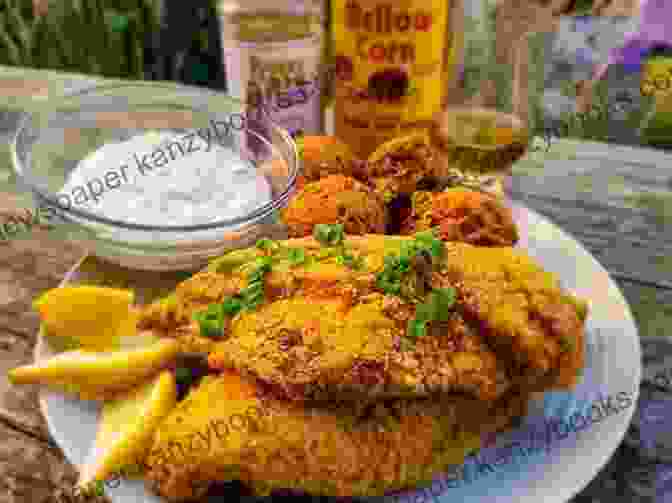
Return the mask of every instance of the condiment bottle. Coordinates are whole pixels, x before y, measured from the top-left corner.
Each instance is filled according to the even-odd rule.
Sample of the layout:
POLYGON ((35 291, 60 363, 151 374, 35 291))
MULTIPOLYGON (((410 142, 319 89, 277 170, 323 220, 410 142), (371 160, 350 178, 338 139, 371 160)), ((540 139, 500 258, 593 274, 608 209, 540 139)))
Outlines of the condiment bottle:
POLYGON ((382 2, 378 0, 332 0, 332 36, 335 72, 334 87, 334 133, 348 144, 358 156, 365 158, 387 140, 429 129, 433 116, 441 109, 450 80, 459 72, 458 49, 463 36, 463 24, 458 18, 464 16, 462 0, 398 0, 394 2, 382 2))
POLYGON ((218 6, 221 27, 227 90, 231 96, 241 99, 248 104, 250 113, 259 112, 262 106, 266 109, 269 118, 292 134, 320 134, 322 127, 320 72, 324 38, 323 9, 320 0, 221 0, 218 6))

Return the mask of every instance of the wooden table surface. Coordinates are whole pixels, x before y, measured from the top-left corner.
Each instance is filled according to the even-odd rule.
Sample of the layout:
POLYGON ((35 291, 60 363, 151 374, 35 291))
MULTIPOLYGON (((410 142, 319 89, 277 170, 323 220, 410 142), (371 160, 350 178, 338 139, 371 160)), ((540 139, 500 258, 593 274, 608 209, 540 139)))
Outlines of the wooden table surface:
MULTIPOLYGON (((665 335, 665 328, 672 326, 672 155, 653 150, 557 139, 548 152, 532 152, 515 166, 513 184, 514 197, 548 217, 582 242, 613 275, 629 302, 643 336, 665 335)), ((0 503, 43 503, 58 488, 75 480, 76 474, 50 436, 44 419, 39 412, 36 390, 26 387, 11 387, 7 381, 5 372, 15 366, 31 362, 39 320, 30 307, 33 298, 46 289, 56 287, 66 271, 81 257, 82 251, 50 238, 46 230, 34 228, 28 238, 14 241, 0 241, 0 503)), ((41 84, 28 83, 22 85, 11 76, 20 74, 15 70, 0 68, 0 109, 8 107, 30 109, 50 94, 60 92, 73 76, 52 74, 41 84)), ((27 204, 25 196, 10 192, 11 180, 7 180, 9 160, 5 136, 0 157, 0 196, 0 223, 27 204)), ((40 72, 24 71, 23 75, 38 76, 40 72)))

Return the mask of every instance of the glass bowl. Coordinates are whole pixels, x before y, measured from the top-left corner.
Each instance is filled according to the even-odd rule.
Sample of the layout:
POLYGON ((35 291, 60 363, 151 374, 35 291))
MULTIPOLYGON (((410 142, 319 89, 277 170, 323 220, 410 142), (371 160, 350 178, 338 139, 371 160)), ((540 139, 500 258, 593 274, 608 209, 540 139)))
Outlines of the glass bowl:
POLYGON ((12 143, 12 164, 19 180, 32 195, 38 217, 60 238, 77 243, 96 256, 132 269, 157 270, 192 270, 203 266, 210 259, 232 249, 251 246, 261 237, 284 238, 286 232, 278 217, 278 211, 286 205, 293 193, 299 168, 296 146, 289 134, 271 121, 263 111, 250 112, 243 103, 220 93, 177 85, 141 82, 93 87, 80 92, 49 100, 40 111, 24 116, 12 143))

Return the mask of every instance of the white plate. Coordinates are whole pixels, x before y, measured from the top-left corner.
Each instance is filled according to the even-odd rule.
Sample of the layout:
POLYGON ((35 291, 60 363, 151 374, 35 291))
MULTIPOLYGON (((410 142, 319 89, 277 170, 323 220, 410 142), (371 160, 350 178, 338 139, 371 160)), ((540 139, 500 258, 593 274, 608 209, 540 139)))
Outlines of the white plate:
MULTIPOLYGON (((478 479, 472 480, 470 468, 465 468, 467 474, 463 479, 452 475, 450 485, 438 480, 429 488, 386 497, 385 501, 424 501, 474 503, 486 500, 511 503, 564 503, 586 486, 613 454, 625 434, 637 402, 641 372, 641 354, 636 326, 626 301, 603 267, 577 242, 545 218, 526 208, 513 204, 513 212, 522 237, 519 244, 547 270, 557 273, 565 287, 590 300, 591 306, 586 328, 586 367, 582 380, 571 393, 546 393, 543 400, 535 401, 525 424, 538 422, 550 417, 567 417, 577 410, 589 411, 588 407, 601 396, 615 397, 620 393, 628 393, 631 405, 577 431, 571 432, 560 439, 552 434, 544 438, 552 440, 545 449, 523 456, 520 448, 510 449, 501 446, 513 439, 525 445, 529 426, 499 437, 495 445, 483 450, 478 479), (509 452, 513 455, 502 464, 483 465, 490 455, 509 452)), ((72 463, 80 467, 94 442, 99 410, 97 403, 74 400, 59 394, 41 392, 40 404, 51 434, 72 463)), ((123 481, 119 487, 104 489, 114 503, 160 503, 161 499, 146 492, 141 482, 123 481)), ((67 274, 61 285, 86 280, 86 275, 81 273, 80 262, 67 274)), ((35 351, 35 359, 44 358, 53 352, 41 336, 35 351)), ((465 465, 471 466, 474 458, 465 465)))

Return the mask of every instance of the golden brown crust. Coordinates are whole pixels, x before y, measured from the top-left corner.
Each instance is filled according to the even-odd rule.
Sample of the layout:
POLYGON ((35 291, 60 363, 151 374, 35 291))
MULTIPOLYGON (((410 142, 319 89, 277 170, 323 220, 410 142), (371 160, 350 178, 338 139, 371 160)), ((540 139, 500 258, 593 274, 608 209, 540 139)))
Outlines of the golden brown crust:
MULTIPOLYGON (((427 333, 417 340, 414 351, 395 352, 390 331, 399 330, 414 312, 401 299, 382 295, 375 290, 375 275, 383 266, 382 256, 393 252, 410 237, 348 236, 344 245, 366 260, 366 269, 358 271, 329 262, 318 268, 300 267, 271 271, 266 278, 266 304, 231 321, 232 338, 217 343, 210 357, 215 367, 234 365, 256 378, 237 378, 246 385, 231 385, 233 373, 225 370, 225 377, 208 377, 160 426, 148 461, 148 479, 156 491, 172 501, 199 495, 199 482, 241 480, 262 496, 282 487, 328 496, 374 496, 423 484, 452 464, 460 464, 467 450, 477 446, 481 435, 507 429, 515 418, 525 415, 525 407, 533 393, 556 387, 572 387, 583 364, 583 328, 586 307, 560 288, 556 275, 544 271, 527 255, 511 248, 484 248, 461 243, 445 243, 443 260, 431 278, 433 288, 455 287, 458 299, 454 315, 444 324, 430 324, 427 333), (436 393, 429 399, 407 398, 385 398, 374 395, 375 400, 303 401, 285 398, 305 399, 308 388, 322 379, 332 384, 359 384, 370 393, 380 378, 404 374, 421 383, 467 393, 436 393), (207 451, 195 450, 172 458, 160 455, 175 442, 194 438, 214 421, 219 424, 253 405, 264 411, 254 431, 242 431, 218 438, 213 432, 207 451), (355 316, 359 305, 380 303, 363 318, 355 316), (316 362, 314 355, 329 355, 326 361, 316 362), (354 330, 338 332, 339 323, 354 330), (278 387, 288 392, 277 398, 278 387), (363 328, 352 320, 366 320, 363 328), (345 351, 324 351, 324 346, 345 351)), ((150 312, 176 333, 184 329, 175 320, 188 318, 190 308, 220 297, 231 288, 244 265, 265 252, 258 250, 242 250, 213 263, 211 267, 181 285, 172 299, 159 304, 150 312), (173 314, 159 315, 161 305, 173 314)), ((302 248, 308 254, 319 253, 322 247, 313 237, 284 241, 283 246, 302 248)))
POLYGON ((430 324, 427 335, 419 339, 412 350, 405 350, 399 345, 413 312, 412 306, 392 305, 395 298, 370 293, 366 303, 360 303, 356 298, 352 307, 342 310, 340 297, 318 299, 309 297, 277 300, 252 313, 243 315, 234 321, 230 337, 214 346, 209 362, 212 368, 236 368, 268 383, 278 396, 294 400, 317 399, 322 401, 337 398, 370 399, 374 397, 422 396, 434 393, 466 393, 483 400, 495 400, 507 390, 510 384, 503 367, 481 338, 456 314, 447 322, 430 324))
MULTIPOLYGON (((458 294, 457 308, 447 324, 432 322, 426 335, 416 340, 414 348, 401 347, 409 321, 414 315, 415 305, 397 297, 384 295, 375 287, 375 274, 383 265, 383 257, 407 238, 370 235, 364 237, 348 236, 346 245, 366 262, 365 270, 354 270, 328 259, 317 266, 274 270, 265 277, 265 302, 260 307, 227 320, 224 340, 207 341, 213 368, 237 368, 269 383, 281 397, 297 399, 340 396, 350 398, 422 395, 434 392, 466 392, 485 400, 497 399, 510 385, 571 386, 583 363, 583 323, 578 309, 566 292, 562 291, 555 276, 545 272, 527 256, 510 248, 482 248, 460 243, 447 243, 442 269, 429 278, 434 288, 455 287, 458 294)), ((200 336, 191 318, 193 311, 204 308, 210 302, 221 302, 224 295, 246 285, 234 268, 229 274, 208 270, 179 285, 173 302, 149 308, 150 320, 164 320, 163 329, 193 346, 200 336)), ((311 237, 286 240, 284 246, 303 249, 308 257, 318 257, 323 248, 311 237)), ((262 250, 235 252, 249 255, 246 260, 250 263, 262 250)))
POLYGON ((413 197, 413 207, 411 215, 402 225, 402 233, 408 235, 438 226, 438 237, 445 241, 454 241, 467 243, 479 246, 513 246, 518 242, 519 236, 511 210, 493 196, 480 192, 461 189, 453 189, 442 193, 416 192, 413 197))
POLYGON ((317 181, 306 184, 295 196, 286 208, 281 211, 281 218, 287 226, 289 235, 293 237, 299 237, 311 235, 316 224, 332 224, 341 223, 348 234, 384 233, 387 220, 387 213, 383 200, 366 185, 352 178, 341 175, 331 175, 317 181))
POLYGON ((525 414, 527 396, 510 394, 493 404, 459 397, 449 401, 425 400, 393 400, 366 407, 337 405, 330 408, 307 408, 288 402, 265 398, 240 400, 231 395, 227 400, 228 407, 212 408, 227 385, 218 378, 200 385, 160 426, 147 461, 147 479, 155 491, 172 501, 188 498, 197 495, 194 488, 205 487, 199 481, 225 481, 237 478, 248 484, 258 495, 266 495, 273 490, 288 488, 325 496, 352 497, 377 496, 426 483, 451 465, 462 463, 465 455, 479 446, 482 435, 501 431, 511 425, 513 419, 525 414), (200 432, 207 436, 208 425, 214 425, 208 448, 190 449, 188 439, 200 432), (252 419, 245 428, 231 428, 233 414, 246 415, 252 419))
POLYGON ((481 328, 480 332, 500 356, 514 364, 519 383, 528 382, 534 384, 539 390, 553 386, 567 388, 573 386, 584 363, 584 322, 578 309, 568 293, 561 289, 555 275, 544 271, 536 265, 525 255, 510 248, 478 248, 456 243, 448 247, 445 273, 437 278, 439 284, 456 285, 463 314, 468 319, 479 324, 481 328))

